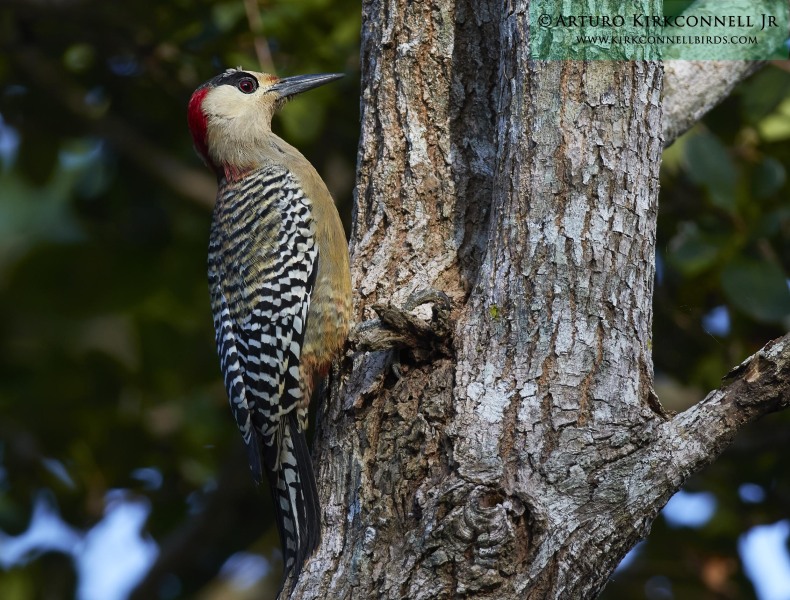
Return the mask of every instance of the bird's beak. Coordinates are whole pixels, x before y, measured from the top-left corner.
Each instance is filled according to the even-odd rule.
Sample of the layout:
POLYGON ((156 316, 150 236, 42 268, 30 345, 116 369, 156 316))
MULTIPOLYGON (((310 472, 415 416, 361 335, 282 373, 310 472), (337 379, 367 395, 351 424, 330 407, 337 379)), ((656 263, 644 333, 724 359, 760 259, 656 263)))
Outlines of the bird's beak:
POLYGON ((294 76, 281 79, 268 90, 277 93, 280 99, 284 99, 309 90, 344 77, 343 74, 332 73, 334 74, 318 74, 294 76))

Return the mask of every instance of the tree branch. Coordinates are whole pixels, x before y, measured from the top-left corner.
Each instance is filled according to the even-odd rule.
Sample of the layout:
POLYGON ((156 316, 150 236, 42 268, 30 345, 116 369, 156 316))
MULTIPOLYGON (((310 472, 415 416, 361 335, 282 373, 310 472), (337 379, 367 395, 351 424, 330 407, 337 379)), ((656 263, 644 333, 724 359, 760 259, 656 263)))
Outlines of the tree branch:
POLYGON ((261 70, 268 73, 275 74, 276 72, 267 39, 263 34, 263 24, 257 0, 244 0, 244 5, 250 30, 253 35, 253 43, 255 51, 261 70))
MULTIPOLYGON (((647 534, 652 521, 671 496, 679 490, 690 476, 714 461, 744 426, 767 414, 790 407, 790 334, 769 343, 730 372, 721 388, 708 394, 705 399, 671 419, 645 431, 647 436, 654 436, 653 441, 638 451, 628 454, 612 465, 610 470, 596 484, 597 501, 607 504, 620 504, 631 517, 634 541, 647 534)), ((618 546, 620 559, 632 542, 618 546)))
MULTIPOLYGON (((669 60, 664 62, 665 73, 664 80, 663 112, 664 124, 664 145, 667 147, 730 94, 736 85, 765 65, 765 61, 727 60, 710 60, 699 61, 669 60)), ((712 11, 719 0, 699 0, 684 14, 689 15, 712 11)), ((766 13, 773 4, 770 0, 760 0, 751 3, 750 12, 759 13, 762 9, 760 4, 764 4, 766 13)))
POLYGON ((654 448, 653 458, 657 460, 671 459, 675 466, 674 471, 683 479, 713 461, 731 441, 734 436, 743 426, 771 413, 790 406, 790 333, 770 342, 756 353, 745 360, 725 377, 725 383, 720 389, 710 392, 705 399, 671 419, 663 426, 657 443, 654 448))
MULTIPOLYGON (((545 566, 551 562, 550 551, 575 555, 577 573, 589 566, 588 578, 592 581, 598 571, 609 573, 634 544, 648 534, 652 522, 671 496, 675 494, 690 476, 715 460, 742 427, 764 415, 790 406, 790 334, 768 344, 728 374, 725 386, 709 394, 700 403, 667 421, 649 423, 622 447, 623 455, 601 468, 582 470, 577 466, 573 487, 592 483, 587 501, 569 512, 565 519, 551 524, 551 533, 556 542, 554 547, 542 548, 529 565, 529 586, 539 586, 545 566), (603 557, 605 564, 593 561, 590 567, 582 557, 594 556, 596 548, 607 548, 603 557), (578 545, 586 545, 587 550, 573 553, 578 545)), ((567 482, 558 500, 567 503, 571 497, 567 482)), ((548 488, 544 494, 556 494, 555 490, 548 488)), ((602 587, 605 583, 604 577, 596 584, 602 587)), ((555 500, 552 505, 563 506, 555 500)))
POLYGON ((663 107, 664 115, 664 144, 666 148, 730 94, 736 85, 765 65, 765 61, 693 61, 673 60, 664 62, 665 80, 663 107))

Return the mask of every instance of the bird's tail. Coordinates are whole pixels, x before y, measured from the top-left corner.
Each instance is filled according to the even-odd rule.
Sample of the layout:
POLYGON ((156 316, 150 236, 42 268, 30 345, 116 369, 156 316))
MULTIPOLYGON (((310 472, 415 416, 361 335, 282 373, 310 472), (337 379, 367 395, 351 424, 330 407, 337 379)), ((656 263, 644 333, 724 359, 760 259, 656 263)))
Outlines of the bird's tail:
POLYGON ((297 579, 305 560, 316 548, 320 540, 320 508, 315 479, 305 433, 298 425, 296 410, 292 410, 282 419, 279 440, 279 450, 280 454, 278 464, 274 470, 266 469, 268 476, 282 548, 286 575, 292 571, 293 578, 297 579))

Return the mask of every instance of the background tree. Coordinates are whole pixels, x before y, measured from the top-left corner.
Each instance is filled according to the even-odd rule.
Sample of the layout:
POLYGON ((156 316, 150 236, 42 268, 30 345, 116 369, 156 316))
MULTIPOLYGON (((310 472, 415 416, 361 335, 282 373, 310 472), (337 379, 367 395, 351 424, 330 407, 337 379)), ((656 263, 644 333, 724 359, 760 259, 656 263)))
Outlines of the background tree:
MULTIPOLYGON (((659 70, 650 65, 553 65, 539 72, 525 62, 523 10, 503 15, 497 3, 364 4, 362 63, 365 67, 356 213, 352 233, 360 319, 377 300, 401 306, 411 291, 432 285, 454 298, 452 341, 432 353, 399 352, 401 380, 385 367, 388 355, 359 356, 343 402, 323 415, 319 439, 323 464, 343 467, 323 477, 330 525, 323 559, 339 540, 355 551, 357 569, 337 570, 337 581, 394 590, 391 572, 372 570, 394 534, 423 570, 441 588, 496 595, 537 560, 529 553, 540 537, 549 501, 582 491, 590 464, 562 463, 560 452, 585 439, 561 436, 598 427, 607 378, 581 378, 572 385, 590 390, 586 423, 578 423, 578 391, 559 384, 568 373, 596 373, 596 322, 574 351, 552 353, 564 330, 551 342, 548 309, 572 322, 583 306, 560 312, 586 267, 591 283, 610 261, 623 260, 612 248, 630 248, 642 258, 611 276, 612 291, 628 276, 642 285, 616 306, 639 305, 655 285, 655 338, 648 347, 649 313, 635 314, 645 374, 622 380, 632 387, 630 417, 660 426, 663 418, 644 404, 652 351, 662 402, 676 411, 701 398, 734 365, 785 330, 787 249, 788 75, 778 64, 759 72, 666 153, 656 239, 657 279, 649 271, 652 243, 649 219, 638 222, 639 239, 601 245, 598 229, 572 229, 589 197, 628 226, 655 210, 659 70), (528 438, 512 395, 537 367, 559 376, 535 381, 544 408, 528 438), (589 194, 591 181, 618 191, 620 170, 646 185, 626 189, 622 205, 608 206, 606 193, 589 194), (503 457, 516 448, 528 461, 475 456, 481 434, 500 439, 503 457), (473 406, 501 406, 508 406, 481 430, 458 417, 473 406), (616 150, 589 137, 592 124, 607 133, 619 121, 627 144, 616 150), (545 155, 569 135, 585 152, 578 162, 545 155), (590 102, 612 76, 618 81, 613 104, 590 102), (549 264, 534 257, 567 256, 565 272, 534 271, 549 264), (487 348, 493 373, 473 369, 478 348, 487 348), (548 165, 568 167, 542 186, 534 177, 548 165), (565 111, 547 111, 558 88, 571 100, 565 111), (444 524, 425 540, 410 532, 427 523, 444 524), (624 100, 627 89, 650 91, 644 103, 624 100), (524 367, 514 370, 496 356, 525 356, 524 367), (568 107, 589 106, 579 125, 568 107), (565 464, 563 478, 547 482, 548 472, 565 464), (555 434, 555 452, 535 445, 555 434), (526 465, 535 472, 527 482, 515 477, 526 465), (498 274, 505 264, 518 266, 513 277, 498 274), (359 505, 342 495, 359 486, 359 505), (508 557, 509 569, 494 569, 498 557, 508 557), (519 354, 501 342, 514 335, 519 354), (550 125, 525 127, 541 115, 550 125), (513 179, 529 193, 511 194, 513 179), (465 398, 453 415, 448 400, 465 398), (626 210, 637 198, 646 211, 626 210), (509 490, 490 486, 511 479, 509 490)), ((226 557, 275 556, 266 496, 253 491, 227 410, 214 354, 205 282, 205 247, 213 183, 192 154, 182 112, 193 87, 226 65, 265 63, 267 46, 280 74, 356 69, 358 6, 315 1, 265 5, 188 2, 180 4, 12 3, 3 10, 2 97, 4 165, 0 188, 3 235, 0 391, 2 452, 0 527, 10 535, 25 531, 41 489, 55 499, 64 520, 81 532, 108 520, 114 506, 150 502, 145 535, 159 544, 158 559, 136 593, 142 598, 217 594, 235 570, 226 557)), ((754 524, 787 519, 787 475, 779 458, 787 447, 785 415, 741 436, 728 457, 690 485, 714 493, 718 508, 704 529, 668 532, 663 520, 635 560, 606 590, 610 597, 658 597, 664 576, 679 597, 698 597, 704 590, 727 598, 754 594, 740 566, 736 537, 754 524)), ((351 76, 337 89, 320 90, 284 111, 281 133, 306 151, 349 211, 358 91, 351 76)), ((70 597, 75 586, 74 565, 49 552, 33 561, 3 559, 0 594, 7 598, 70 597)), ((624 435, 607 458, 622 463, 656 441, 646 425, 642 439, 624 435)), ((46 548, 60 547, 86 565, 74 542, 53 534, 46 548)), ((277 583, 278 565, 249 595, 277 583)), ((538 587, 570 581, 561 570, 538 587)), ((608 554, 612 566, 627 547, 625 540, 608 554)), ((653 499, 652 512, 666 499, 674 482, 653 499)), ((611 332, 618 315, 606 316, 603 333, 611 332)), ((600 288, 585 291, 592 308, 600 288)))

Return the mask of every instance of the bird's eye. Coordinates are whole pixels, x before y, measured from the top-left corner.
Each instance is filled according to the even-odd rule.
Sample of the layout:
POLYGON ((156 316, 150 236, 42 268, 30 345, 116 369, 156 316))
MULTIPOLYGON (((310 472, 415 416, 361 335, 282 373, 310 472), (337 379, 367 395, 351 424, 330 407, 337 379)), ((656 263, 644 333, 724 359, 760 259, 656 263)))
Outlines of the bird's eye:
POLYGON ((250 94, 254 92, 257 88, 257 82, 250 78, 245 78, 238 81, 237 87, 240 91, 246 94, 250 94))

